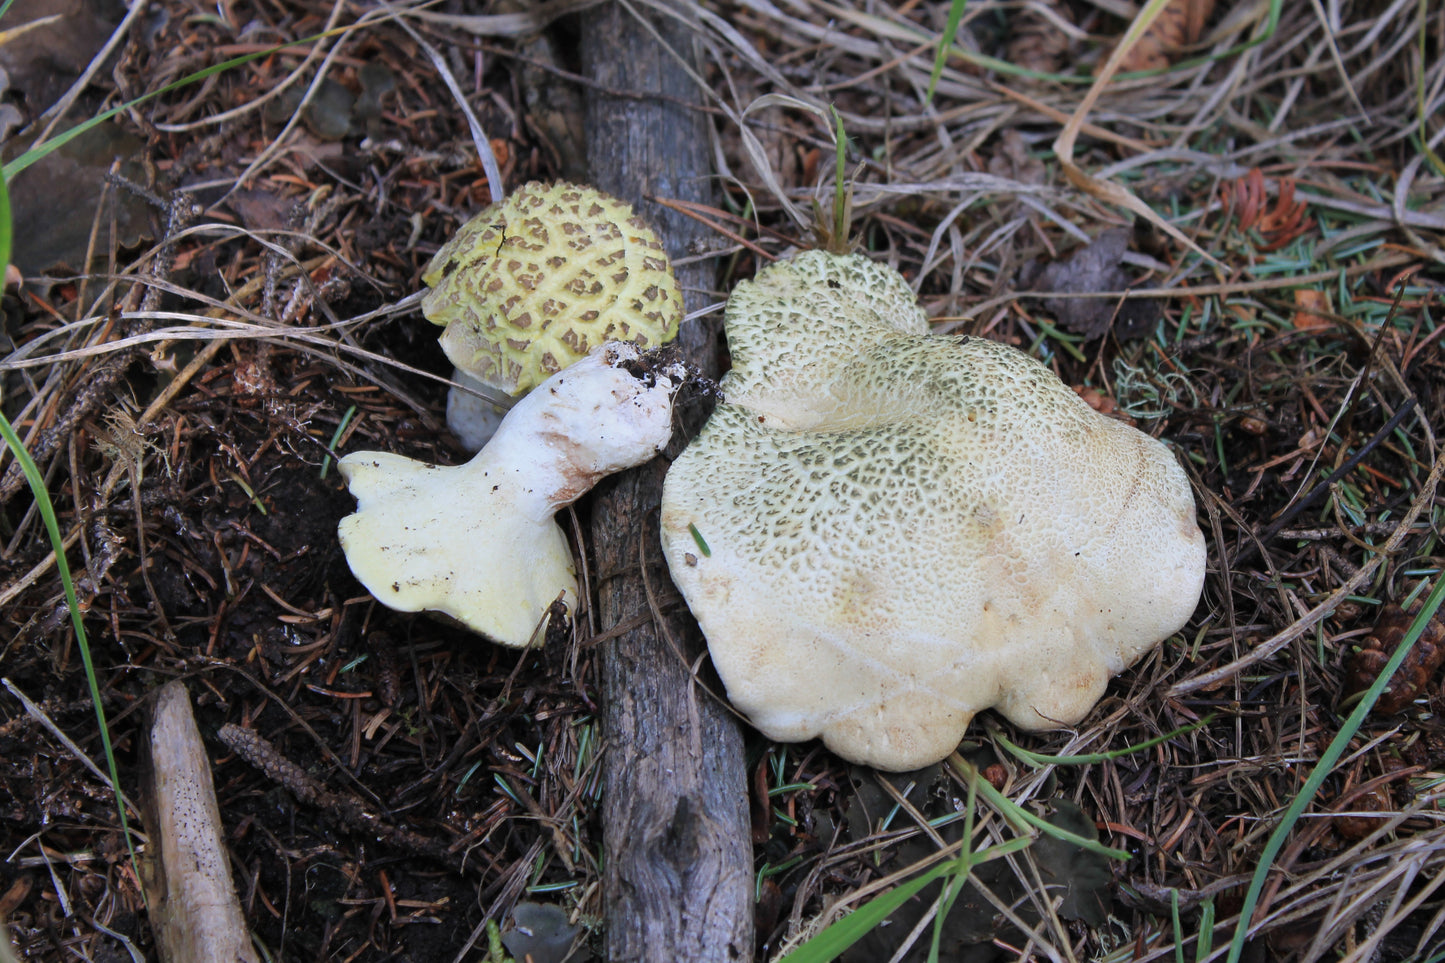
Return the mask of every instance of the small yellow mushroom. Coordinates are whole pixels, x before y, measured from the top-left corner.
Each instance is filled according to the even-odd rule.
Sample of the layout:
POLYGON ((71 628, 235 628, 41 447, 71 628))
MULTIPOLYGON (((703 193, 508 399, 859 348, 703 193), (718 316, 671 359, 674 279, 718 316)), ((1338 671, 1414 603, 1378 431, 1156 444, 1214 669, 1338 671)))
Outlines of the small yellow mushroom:
MULTIPOLYGON (((445 328, 439 343, 462 376, 461 383, 518 397, 606 341, 630 342, 645 350, 675 338, 682 315, 682 300, 665 251, 655 232, 624 202, 589 187, 532 182, 475 216, 434 256, 422 278, 431 289, 421 302, 424 316, 445 328)), ((455 391, 449 404, 449 424, 470 448, 477 448, 489 431, 471 426, 492 416, 489 404, 455 391)))

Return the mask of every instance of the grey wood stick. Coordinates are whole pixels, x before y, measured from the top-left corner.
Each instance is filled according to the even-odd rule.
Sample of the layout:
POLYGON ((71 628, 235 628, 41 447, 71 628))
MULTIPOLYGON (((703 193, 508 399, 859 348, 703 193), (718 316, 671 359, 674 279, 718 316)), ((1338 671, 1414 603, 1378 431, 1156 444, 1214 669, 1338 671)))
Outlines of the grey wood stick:
MULTIPOLYGON (((657 514, 666 460, 660 459, 604 482, 594 495, 592 528, 598 612, 603 633, 649 610, 648 587, 667 611, 660 623, 651 620, 604 643, 599 654, 602 698, 606 946, 611 963, 749 961, 753 955, 753 875, 741 731, 733 717, 693 680, 689 669, 705 648, 700 633, 668 577, 658 541, 657 514)), ((595 186, 628 200, 659 230, 673 258, 692 253, 704 232, 696 222, 649 201, 649 196, 711 202, 712 187, 707 117, 683 102, 698 98, 689 74, 659 45, 658 39, 694 62, 692 32, 677 20, 637 6, 610 3, 594 8, 582 18, 583 71, 597 85, 588 92, 586 114, 589 170, 595 186), (635 18, 632 9, 647 17, 657 37, 635 18)), ((695 322, 684 325, 679 340, 686 359, 714 377, 718 366, 718 326, 695 322)), ((715 283, 715 262, 702 260, 677 268, 688 311, 703 305, 715 283)), ((722 689, 706 669, 712 690, 722 689)))

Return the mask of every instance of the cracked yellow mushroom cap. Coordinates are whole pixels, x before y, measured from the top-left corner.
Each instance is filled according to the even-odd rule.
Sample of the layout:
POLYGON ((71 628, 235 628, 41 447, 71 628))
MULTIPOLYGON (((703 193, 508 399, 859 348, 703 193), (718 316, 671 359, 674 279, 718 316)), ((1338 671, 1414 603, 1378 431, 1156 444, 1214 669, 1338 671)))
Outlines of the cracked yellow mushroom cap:
POLYGON ((726 400, 668 471, 662 502, 662 544, 673 578, 697 618, 731 701, 768 737, 788 742, 818 737, 848 760, 891 770, 921 768, 953 752, 975 714, 994 707, 1020 727, 1033 730, 1079 723, 1103 694, 1108 680, 1188 622, 1201 594, 1206 555, 1187 478, 1165 445, 1092 409, 1045 367, 1015 349, 976 337, 931 336, 913 294, 897 272, 863 258, 814 251, 771 267, 736 288, 727 306, 725 325, 734 367, 721 384, 726 400))
POLYGON ((439 343, 459 370, 506 394, 520 395, 606 341, 630 342, 645 350, 675 338, 682 314, 682 300, 665 251, 655 232, 624 202, 591 188, 561 182, 548 186, 534 181, 475 216, 434 256, 422 278, 430 289, 421 302, 424 316, 445 329, 439 343))

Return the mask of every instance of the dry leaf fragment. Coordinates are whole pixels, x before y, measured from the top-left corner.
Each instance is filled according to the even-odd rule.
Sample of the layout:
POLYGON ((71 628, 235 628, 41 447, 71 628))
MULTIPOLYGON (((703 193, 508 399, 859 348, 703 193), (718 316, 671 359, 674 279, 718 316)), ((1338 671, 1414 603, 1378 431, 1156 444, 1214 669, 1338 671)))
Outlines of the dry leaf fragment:
POLYGON ((1302 288, 1294 291, 1294 300, 1296 309, 1292 317, 1292 325, 1299 330, 1311 330, 1329 327, 1331 323, 1327 315, 1333 311, 1328 291, 1302 288))
POLYGON ((1085 403, 1098 412, 1130 425, 1135 423, 1134 419, 1120 409, 1115 399, 1093 387, 1085 386, 1074 386, 1073 389, 1085 403))
MULTIPOLYGON (((1053 292, 1066 295, 1121 291, 1130 286, 1132 279, 1122 266, 1122 259, 1128 248, 1130 233, 1128 229, 1116 228, 1102 232, 1093 242, 1027 276, 1020 277, 1022 285, 1033 290, 1053 292)), ((1158 302, 1152 299, 1131 299, 1120 302, 1115 299, 1061 296, 1044 298, 1043 305, 1066 330, 1084 335, 1089 341, 1104 335, 1114 321, 1117 336, 1122 339, 1137 337, 1153 325, 1159 316, 1158 302)))
POLYGON ((752 790, 750 797, 751 834, 754 845, 760 845, 768 841, 771 836, 772 820, 772 806, 768 782, 768 758, 762 758, 754 771, 752 790))
MULTIPOLYGON (((1378 700, 1373 711, 1383 715, 1394 714, 1403 710, 1422 694, 1434 674, 1445 660, 1445 623, 1437 617, 1430 621, 1378 700)), ((1399 646, 1414 619, 1418 604, 1410 612, 1391 602, 1383 608, 1372 632, 1362 640, 1361 646, 1348 660, 1345 694, 1349 696, 1367 690, 1378 678, 1381 671, 1399 646)))
POLYGON ((1072 18, 1065 4, 1058 0, 1044 0, 1039 4, 1025 5, 1014 13, 1010 23, 1010 37, 1005 58, 1016 67, 1045 74, 1060 73, 1064 67, 1069 45, 1069 37, 1057 22, 1072 23, 1072 18), (1048 8, 1049 14, 1042 13, 1040 6, 1048 8))
MULTIPOLYGON (((987 163, 989 173, 1016 181, 1021 184, 1040 185, 1046 183, 1047 175, 1043 162, 1031 153, 1029 143, 1016 128, 1005 128, 994 145, 994 150, 987 163)), ((1002 213, 1011 218, 1022 212, 1029 213, 1016 197, 1004 196, 997 202, 1002 213)))
POLYGON ((1269 431, 1269 420, 1254 414, 1244 414, 1237 420, 1237 426, 1243 431, 1256 437, 1263 437, 1269 431))
POLYGON ((1300 236, 1313 227, 1313 220, 1305 216, 1307 209, 1305 204, 1294 199, 1295 182, 1288 177, 1279 180, 1279 193, 1275 207, 1263 213, 1259 220, 1258 229, 1268 243, 1261 251, 1277 250, 1300 236))
POLYGON ((1167 69, 1179 53, 1199 41, 1205 24, 1213 11, 1215 0, 1172 0, 1159 14, 1135 44, 1124 55, 1119 67, 1120 72, 1135 72, 1167 69))
POLYGON ((1023 184, 1037 185, 1045 183, 1047 173, 1042 161, 1030 153, 1030 145, 1016 128, 1006 128, 1000 135, 994 154, 988 159, 988 169, 990 173, 1015 180, 1023 184))

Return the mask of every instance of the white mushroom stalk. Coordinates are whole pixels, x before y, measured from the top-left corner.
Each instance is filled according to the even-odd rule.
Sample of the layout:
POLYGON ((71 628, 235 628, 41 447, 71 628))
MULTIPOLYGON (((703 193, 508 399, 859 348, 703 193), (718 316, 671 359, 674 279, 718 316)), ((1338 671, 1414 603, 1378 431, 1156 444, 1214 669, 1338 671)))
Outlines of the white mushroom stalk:
POLYGON ((486 447, 465 466, 445 467, 380 452, 352 453, 338 463, 359 508, 340 523, 339 536, 351 570, 377 599, 395 610, 439 612, 502 644, 523 647, 539 638, 552 604, 559 600, 575 612, 577 588, 571 549, 553 515, 607 475, 648 461, 670 438, 673 395, 685 377, 681 364, 651 371, 633 344, 611 342, 546 380, 511 409, 486 447))

